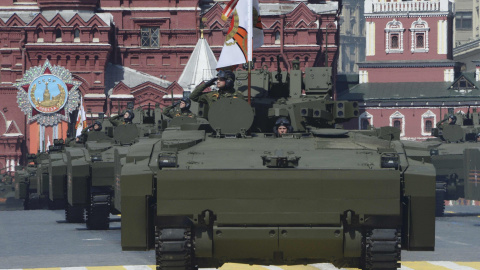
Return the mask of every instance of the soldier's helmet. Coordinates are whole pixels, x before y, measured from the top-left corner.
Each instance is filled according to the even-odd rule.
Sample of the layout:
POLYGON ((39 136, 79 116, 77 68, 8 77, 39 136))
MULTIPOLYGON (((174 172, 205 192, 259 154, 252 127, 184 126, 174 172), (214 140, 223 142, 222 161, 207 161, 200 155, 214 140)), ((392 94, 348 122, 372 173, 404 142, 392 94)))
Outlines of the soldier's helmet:
POLYGON ((184 97, 180 100, 184 102, 185 102, 185 109, 188 109, 186 110, 190 109, 191 104, 191 100, 187 97, 184 97))
POLYGON ((99 121, 95 121, 94 124, 94 130, 97 131, 101 131, 102 129, 102 123, 99 121), (95 128, 95 125, 98 125, 98 128, 95 128))
POLYGON ((135 116, 132 110, 127 110, 126 113, 128 112, 129 116, 128 118, 124 118, 124 121, 127 122, 131 123, 135 116))
POLYGON ((457 117, 454 115, 449 115, 449 119, 453 120, 449 123, 452 125, 454 125, 456 123, 457 117))
POLYGON ((281 117, 276 120, 275 125, 273 129, 274 132, 277 136, 278 134, 278 127, 283 126, 287 128, 287 132, 290 133, 294 130, 293 129, 290 122, 287 118, 283 117, 281 117))
POLYGON ((226 88, 230 89, 234 87, 235 75, 232 71, 226 70, 220 70, 217 75, 218 79, 219 78, 225 79, 226 83, 225 88, 226 88))

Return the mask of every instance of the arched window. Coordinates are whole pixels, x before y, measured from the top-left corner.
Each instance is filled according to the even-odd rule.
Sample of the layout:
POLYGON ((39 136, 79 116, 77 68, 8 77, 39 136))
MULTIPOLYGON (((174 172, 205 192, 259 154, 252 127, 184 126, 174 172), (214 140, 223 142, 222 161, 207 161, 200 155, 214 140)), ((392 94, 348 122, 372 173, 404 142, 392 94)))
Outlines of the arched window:
POLYGON ((281 40, 280 42, 280 31, 277 30, 275 33, 275 44, 280 44, 281 40))
POLYGON ((417 52, 428 52, 429 50, 429 43, 428 36, 429 30, 428 23, 420 18, 417 19, 419 20, 414 21, 411 25, 410 32, 411 30, 411 51, 412 53, 417 52))
POLYGON ((400 131, 400 136, 405 136, 405 116, 401 113, 398 111, 397 111, 391 115, 390 116, 390 126, 398 128, 400 131))
POLYGON ((398 130, 402 131, 401 120, 398 119, 393 121, 393 125, 394 127, 400 129, 398 130))
POLYGON ((80 42, 80 31, 77 27, 74 31, 74 42, 80 42))
POLYGON ((37 44, 38 43, 43 43, 44 41, 44 33, 42 28, 38 28, 36 31, 37 44))
POLYGON ((55 42, 62 42, 62 32, 60 28, 57 28, 55 31, 55 42))
POLYGON ((98 31, 95 27, 92 31, 92 42, 99 42, 99 36, 98 31))
POLYGON ((399 47, 399 35, 397 34, 392 34, 391 37, 391 49, 398 49, 399 47))
POLYGON ((431 120, 426 120, 425 123, 425 132, 431 132, 432 128, 432 124, 433 124, 431 120))
POLYGON ((361 130, 367 130, 369 125, 370 125, 369 120, 367 119, 362 119, 361 124, 361 130))
POLYGON ((373 126, 373 115, 367 112, 363 112, 359 117, 358 121, 358 126, 360 130, 366 130, 370 127, 368 126, 373 126))
POLYGON ((386 53, 403 53, 403 33, 404 31, 403 24, 395 19, 392 21, 388 22, 385 29, 386 35, 386 41, 385 45, 386 53))
POLYGON ((61 57, 59 54, 56 59, 57 62, 56 63, 57 65, 61 65, 61 57))
POLYGON ((421 124, 422 128, 421 133, 422 136, 431 136, 431 131, 433 127, 433 123, 436 123, 436 116, 432 111, 428 110, 426 112, 422 114, 422 120, 421 124))

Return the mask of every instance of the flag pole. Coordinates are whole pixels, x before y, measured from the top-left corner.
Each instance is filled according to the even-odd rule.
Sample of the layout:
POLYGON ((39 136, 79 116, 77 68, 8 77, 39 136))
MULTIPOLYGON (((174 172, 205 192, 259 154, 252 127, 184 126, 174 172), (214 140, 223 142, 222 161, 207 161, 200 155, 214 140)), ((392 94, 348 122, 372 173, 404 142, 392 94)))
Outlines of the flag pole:
POLYGON ((251 104, 251 67, 253 52, 253 5, 252 0, 247 0, 248 3, 247 8, 248 20, 247 30, 248 36, 247 43, 248 41, 247 47, 248 55, 247 59, 248 69, 248 103, 251 104))

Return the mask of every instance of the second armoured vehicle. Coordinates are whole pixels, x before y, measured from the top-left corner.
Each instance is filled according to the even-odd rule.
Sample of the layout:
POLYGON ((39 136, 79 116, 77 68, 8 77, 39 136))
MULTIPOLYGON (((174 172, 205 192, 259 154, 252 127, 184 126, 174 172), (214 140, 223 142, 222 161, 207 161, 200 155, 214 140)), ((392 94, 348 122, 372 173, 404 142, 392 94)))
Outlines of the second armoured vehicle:
POLYGON ((479 146, 480 140, 480 115, 475 109, 471 113, 469 109, 466 115, 459 113, 455 115, 456 122, 452 124, 439 126, 442 128, 433 129, 432 134, 440 139, 429 143, 431 144, 437 142, 437 145, 432 145, 428 148, 432 164, 435 166, 437 174, 437 199, 436 216, 444 216, 444 200, 456 200, 460 198, 471 200, 480 200, 480 185, 478 185, 477 176, 480 171, 480 150, 479 146))
MULTIPOLYGON (((335 101, 331 99, 331 68, 307 68, 304 77, 300 70, 272 74, 264 69, 252 73, 252 105, 241 99, 219 99, 211 105, 208 111, 208 122, 187 122, 164 130, 161 139, 153 139, 132 145, 124 158, 116 158, 120 172, 116 177, 116 189, 121 190, 122 233, 122 249, 127 250, 146 250, 155 248, 157 269, 195 269, 199 267, 218 267, 227 262, 272 265, 286 265, 330 262, 339 267, 355 267, 363 269, 398 269, 402 250, 433 250, 435 227, 435 171, 431 164, 409 158, 396 129, 388 127, 365 131, 347 131, 340 128, 341 123, 358 116, 357 102, 335 101), (275 132, 276 124, 282 117, 290 123, 289 133, 282 135, 275 132)), ((243 91, 246 82, 244 73, 237 72, 236 88, 243 91)))

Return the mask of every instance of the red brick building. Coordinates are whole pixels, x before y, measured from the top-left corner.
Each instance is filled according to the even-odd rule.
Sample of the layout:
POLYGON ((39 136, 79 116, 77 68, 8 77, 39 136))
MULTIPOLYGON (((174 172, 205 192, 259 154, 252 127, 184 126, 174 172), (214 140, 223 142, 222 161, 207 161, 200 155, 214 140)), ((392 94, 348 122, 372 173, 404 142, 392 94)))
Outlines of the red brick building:
POLYGON ((358 63, 359 69, 358 84, 340 94, 341 98, 359 101, 363 111, 359 119, 351 122, 348 127, 364 129, 369 125, 380 126, 395 126, 401 129, 402 139, 423 140, 430 137, 432 127, 448 113, 461 111, 466 113, 468 107, 475 108, 479 107, 480 93, 478 79, 474 74, 461 73, 462 64, 452 60, 453 24, 453 3, 447 0, 419 1, 397 1, 387 2, 376 0, 365 0, 366 34, 366 62, 358 63))
MULTIPOLYGON (((65 138, 68 127, 67 122, 54 126, 42 126, 35 122, 29 124, 16 103, 17 89, 13 86, 30 68, 43 65, 47 58, 52 65, 58 65, 67 68, 81 84, 79 90, 84 99, 88 117, 96 118, 99 113, 110 114, 125 106, 128 101, 134 101, 136 106, 159 103, 161 107, 166 105, 168 95, 180 96, 184 90, 176 83, 200 36, 200 29, 204 29, 204 35, 215 55, 219 56, 229 24, 221 19, 221 12, 225 1, 195 0, 76 0, 66 1, 44 0, 0 0, 0 50, 1 58, 0 81, 0 167, 22 164, 22 155, 35 152, 42 147, 39 138, 65 138)), ((337 22, 339 9, 337 1, 304 0, 300 1, 262 0, 260 6, 265 36, 265 45, 254 53, 256 67, 276 68, 275 58, 279 54, 283 56, 282 68, 289 69, 291 60, 301 59, 301 67, 325 65, 325 55, 330 66, 337 61, 338 27, 337 22)))

